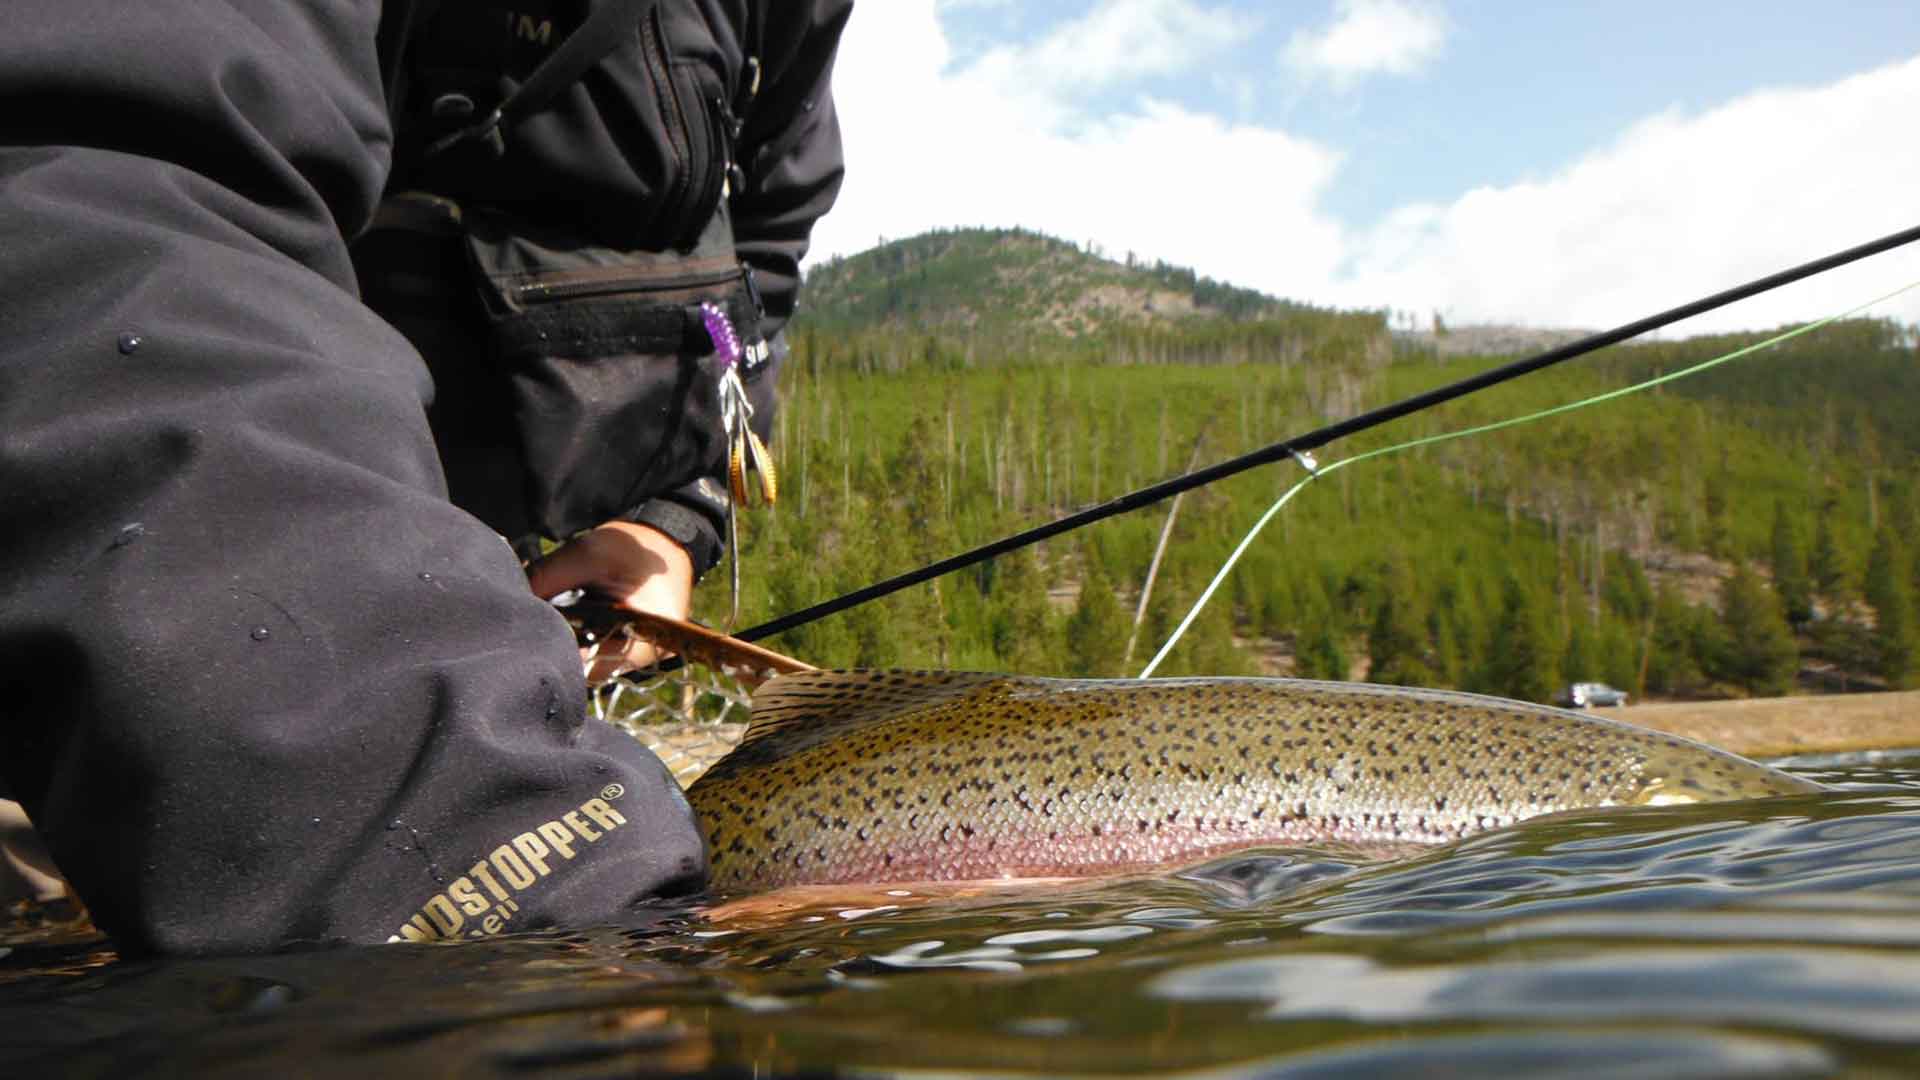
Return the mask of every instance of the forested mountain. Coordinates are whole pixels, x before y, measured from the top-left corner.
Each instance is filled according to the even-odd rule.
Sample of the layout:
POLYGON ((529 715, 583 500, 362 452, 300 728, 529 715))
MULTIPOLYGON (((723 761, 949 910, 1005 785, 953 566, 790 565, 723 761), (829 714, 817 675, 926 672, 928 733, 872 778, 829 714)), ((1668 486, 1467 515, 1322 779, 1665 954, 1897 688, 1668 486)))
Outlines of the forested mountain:
MULTIPOLYGON (((1684 697, 1905 685, 1916 668, 1913 596, 1920 587, 1920 445, 1909 417, 1920 399, 1913 333, 1880 321, 1833 325, 1705 376, 1540 422, 1364 461, 1309 485, 1256 543, 1162 673, 1279 673, 1451 686, 1541 700, 1561 682, 1601 678, 1641 695, 1684 697)), ((745 514, 743 625, 810 604, 1202 464, 1223 459, 1508 360, 1394 346, 1385 312, 1336 312, 1287 303, 1164 266, 1130 266, 1033 233, 966 230, 902 240, 814 270, 794 332, 775 447, 784 471, 780 505, 745 514)), ((1290 462, 1239 476, 1186 496, 1136 634, 1132 625, 1167 506, 1145 509, 788 633, 770 644, 817 663, 982 668, 1045 674, 1132 674, 1152 654, 1257 516, 1304 472, 1290 462)), ((1566 403, 1723 353, 1764 335, 1619 347, 1325 448, 1321 461, 1566 403)), ((727 619, 724 570, 697 597, 702 618, 727 619)))
POLYGON ((1020 366, 1038 363, 1200 363, 1288 362, 1326 353, 1386 356, 1391 344, 1380 312, 1341 312, 1293 303, 1214 281, 1163 263, 1115 262, 1057 239, 1021 230, 964 229, 930 233, 829 262, 808 273, 804 316, 796 328, 821 349, 856 371, 1020 366))
POLYGON ((1193 271, 1161 263, 1141 264, 1130 253, 1123 264, 1055 238, 1023 230, 955 229, 884 244, 854 256, 831 260, 808 271, 808 319, 823 330, 957 330, 1083 333, 1116 323, 1164 322, 1192 316, 1245 319, 1313 309, 1197 276, 1193 271))

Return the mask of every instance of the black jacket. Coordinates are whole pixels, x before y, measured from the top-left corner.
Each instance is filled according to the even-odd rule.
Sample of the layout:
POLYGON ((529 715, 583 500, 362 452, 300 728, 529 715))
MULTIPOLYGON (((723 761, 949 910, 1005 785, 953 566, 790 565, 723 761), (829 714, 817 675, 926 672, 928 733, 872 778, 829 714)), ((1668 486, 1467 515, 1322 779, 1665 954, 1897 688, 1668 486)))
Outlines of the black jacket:
POLYGON ((530 119, 506 132, 504 152, 426 155, 426 145, 448 130, 450 120, 433 115, 450 97, 465 97, 480 114, 517 86, 578 27, 588 8, 581 1, 519 0, 511 7, 460 0, 414 0, 410 5, 390 5, 383 26, 383 53, 400 113, 391 190, 419 189, 511 210, 533 221, 573 223, 604 244, 655 250, 688 245, 727 188, 737 248, 755 270, 768 313, 763 336, 773 337, 793 311, 799 267, 813 223, 832 206, 843 170, 829 78, 836 45, 852 0, 784 0, 756 5, 740 0, 668 0, 650 11, 640 32, 611 51, 595 68, 530 119), (727 182, 729 164, 740 170, 727 182))
MULTIPOLYGON (((659 253, 690 249, 725 199, 734 256, 752 273, 749 293, 762 314, 741 332, 775 343, 791 312, 811 224, 832 205, 843 161, 828 74, 849 4, 838 0, 751 5, 739 0, 613 4, 622 17, 643 8, 638 31, 621 38, 593 37, 585 3, 520 0, 511 10, 492 4, 415 0, 387 7, 380 50, 398 125, 389 196, 430 193, 435 200, 609 248, 659 253), (578 35, 594 38, 595 66, 493 139, 451 137, 492 112, 578 35)), ((498 347, 476 305, 457 238, 419 235, 419 214, 384 214, 380 221, 398 226, 364 238, 355 251, 364 298, 406 334, 428 361, 439 394, 430 414, 454 500, 527 549, 541 535, 557 538, 615 515, 645 521, 680 539, 701 573, 719 557, 726 509, 724 473, 711 415, 689 423, 687 401, 670 386, 646 386, 647 375, 675 365, 631 360, 635 399, 603 431, 568 414, 549 424, 500 392, 475 356, 498 347), (664 438, 622 445, 630 415, 669 417, 664 438)), ((623 320, 615 302, 583 301, 586 323, 603 338, 623 320)), ((771 432, 773 370, 755 388, 757 428, 771 432)), ((563 338, 580 324, 563 313, 542 320, 540 331, 563 338)), ((566 374, 546 369, 534 377, 543 395, 566 374)), ((603 385, 618 360, 595 361, 592 382, 603 385)))
MULTIPOLYGON (((518 562, 490 529, 449 502, 426 417, 429 375, 405 340, 359 300, 346 242, 368 224, 386 184, 392 145, 375 5, 349 0, 12 0, 0 46, 0 465, 0 785, 24 804, 61 868, 124 951, 242 950, 288 943, 488 934, 560 922, 613 920, 646 896, 700 887, 704 858, 689 808, 659 763, 630 739, 584 716, 584 689, 571 636, 556 612, 528 592, 518 562)), ((826 181, 785 184, 811 158, 791 155, 770 116, 742 196, 761 222, 742 246, 774 273, 797 258, 826 181)), ((773 27, 836 26, 845 5, 775 3, 767 37, 813 59, 779 69, 803 81, 822 78, 826 54, 773 27)))

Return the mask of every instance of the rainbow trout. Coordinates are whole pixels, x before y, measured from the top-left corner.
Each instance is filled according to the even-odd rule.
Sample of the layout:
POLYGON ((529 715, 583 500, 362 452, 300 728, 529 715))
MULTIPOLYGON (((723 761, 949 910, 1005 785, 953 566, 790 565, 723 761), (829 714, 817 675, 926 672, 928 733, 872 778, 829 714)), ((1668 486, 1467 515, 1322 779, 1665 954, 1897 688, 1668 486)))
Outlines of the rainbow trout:
POLYGON ((1171 866, 1250 846, 1327 842, 1441 842, 1559 810, 1741 799, 1819 791, 1821 786, 1696 742, 1574 712, 1458 692, 1277 679, 1067 680, 959 672, 820 671, 780 676, 761 688, 743 741, 687 791, 705 833, 715 890, 735 893, 791 885, 1079 876, 1171 866))

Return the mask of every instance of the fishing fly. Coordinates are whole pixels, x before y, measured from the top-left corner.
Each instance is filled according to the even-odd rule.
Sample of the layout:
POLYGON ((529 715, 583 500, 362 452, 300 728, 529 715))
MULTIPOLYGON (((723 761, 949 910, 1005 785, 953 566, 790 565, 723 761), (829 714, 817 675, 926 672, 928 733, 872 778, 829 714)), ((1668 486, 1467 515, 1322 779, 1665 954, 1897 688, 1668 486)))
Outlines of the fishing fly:
POLYGON ((726 627, 730 630, 737 622, 739 610, 740 574, 737 510, 749 502, 750 494, 745 474, 750 466, 758 477, 761 495, 769 506, 777 499, 777 478, 770 454, 750 424, 754 409, 739 374, 744 351, 738 334, 727 315, 711 301, 700 304, 703 323, 712 342, 720 367, 717 387, 727 459, 729 497, 727 509, 728 543, 731 588, 731 613, 726 627))

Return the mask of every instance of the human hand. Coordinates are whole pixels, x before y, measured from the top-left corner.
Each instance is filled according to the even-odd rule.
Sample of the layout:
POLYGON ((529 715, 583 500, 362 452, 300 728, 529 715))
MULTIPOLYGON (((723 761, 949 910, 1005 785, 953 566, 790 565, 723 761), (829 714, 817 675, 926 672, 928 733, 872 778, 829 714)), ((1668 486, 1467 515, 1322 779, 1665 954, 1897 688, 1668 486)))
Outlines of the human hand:
MULTIPOLYGON (((604 524, 571 540, 527 567, 529 588, 545 600, 575 588, 583 589, 608 604, 685 620, 690 613, 693 572, 691 557, 677 541, 648 525, 617 521, 604 524)), ((583 663, 590 663, 589 682, 610 678, 622 670, 648 667, 659 659, 661 652, 647 643, 630 640, 622 651, 610 653, 606 648, 582 650, 583 663)))

